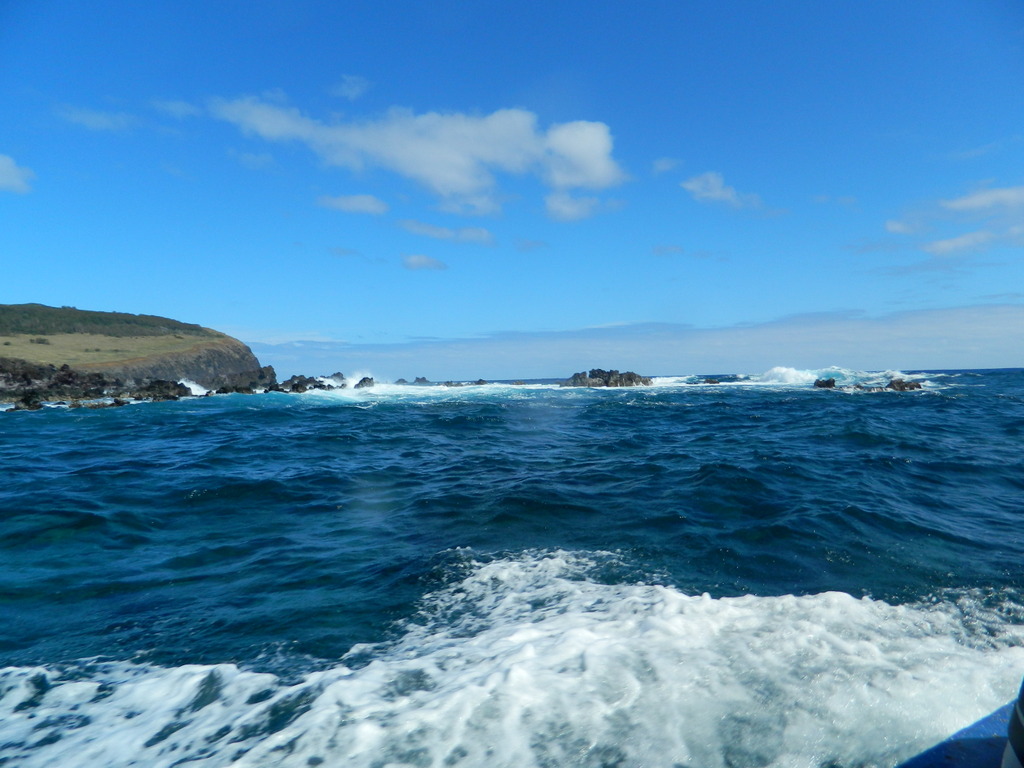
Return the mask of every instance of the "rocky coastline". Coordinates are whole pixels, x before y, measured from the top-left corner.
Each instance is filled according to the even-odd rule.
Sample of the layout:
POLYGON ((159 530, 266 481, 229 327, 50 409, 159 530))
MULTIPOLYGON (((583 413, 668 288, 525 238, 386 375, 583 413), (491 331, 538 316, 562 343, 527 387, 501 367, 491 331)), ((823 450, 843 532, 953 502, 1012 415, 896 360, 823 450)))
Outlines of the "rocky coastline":
MULTIPOLYGON (((365 376, 353 381, 339 371, 326 376, 294 375, 279 383, 271 366, 262 366, 241 377, 211 380, 220 386, 196 389, 179 379, 110 376, 96 371, 81 370, 67 366, 41 365, 22 360, 0 357, 0 405, 9 405, 6 411, 41 410, 46 404, 72 408, 111 408, 141 401, 155 402, 227 394, 300 393, 349 389, 359 390, 373 388, 378 383, 371 377, 365 376)), ((595 368, 585 372, 578 372, 557 384, 562 387, 618 388, 653 386, 652 378, 630 371, 622 372, 595 368)), ((886 391, 905 392, 923 389, 919 382, 893 377, 886 386, 838 385, 834 378, 816 380, 812 387, 826 390, 875 392, 886 391)), ((434 382, 418 376, 412 382, 400 377, 393 384, 414 387, 471 387, 489 384, 487 380, 434 382)), ((718 379, 704 378, 703 384, 719 384, 718 379)), ((523 381, 511 382, 522 385, 523 381)))
MULTIPOLYGON (((219 331, 158 316, 81 310, 71 307, 50 307, 38 304, 0 305, 0 411, 40 410, 45 404, 79 408, 117 407, 138 401, 162 401, 219 394, 302 393, 313 390, 366 389, 377 384, 369 375, 352 382, 339 372, 326 376, 294 375, 279 383, 273 366, 263 366, 246 344, 219 331)), ((633 372, 593 368, 558 382, 561 387, 612 388, 653 386, 653 378, 633 372)), ((838 386, 834 378, 815 380, 815 389, 882 391, 909 391, 922 388, 919 382, 894 378, 885 386, 838 386)), ((421 376, 412 381, 397 379, 396 385, 420 387, 464 387, 486 385, 487 380, 432 382, 421 376)), ((718 379, 706 378, 704 384, 720 384, 718 379)))
MULTIPOLYGON (((0 403, 12 404, 6 411, 39 410, 47 403, 73 408, 105 408, 122 406, 134 401, 164 401, 224 394, 253 394, 274 392, 298 394, 316 390, 367 389, 377 385, 371 376, 352 381, 339 371, 327 376, 294 375, 278 383, 273 367, 258 366, 245 374, 203 377, 209 386, 189 378, 205 390, 198 394, 184 382, 185 376, 166 378, 140 376, 137 368, 132 375, 117 375, 63 365, 45 365, 17 359, 0 357, 0 403)), ((559 384, 566 387, 611 387, 650 386, 653 379, 635 373, 592 369, 587 373, 577 373, 559 384)), ((399 378, 394 384, 422 387, 468 387, 487 385, 488 380, 433 382, 422 376, 411 381, 399 378)), ((174 371, 165 365, 157 371, 173 375, 174 371)), ((124 367, 114 373, 124 372, 124 367)))

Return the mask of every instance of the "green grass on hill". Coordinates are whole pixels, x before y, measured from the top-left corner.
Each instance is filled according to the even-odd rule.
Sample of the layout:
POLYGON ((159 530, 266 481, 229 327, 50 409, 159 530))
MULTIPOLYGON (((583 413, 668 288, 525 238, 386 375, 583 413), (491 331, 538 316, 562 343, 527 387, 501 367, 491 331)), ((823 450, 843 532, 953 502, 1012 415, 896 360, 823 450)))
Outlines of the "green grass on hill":
POLYGON ((79 366, 88 363, 111 363, 161 354, 185 352, 222 336, 197 337, 196 335, 172 334, 160 336, 116 336, 81 333, 38 335, 32 334, 0 335, 0 357, 14 358, 42 364, 79 366))

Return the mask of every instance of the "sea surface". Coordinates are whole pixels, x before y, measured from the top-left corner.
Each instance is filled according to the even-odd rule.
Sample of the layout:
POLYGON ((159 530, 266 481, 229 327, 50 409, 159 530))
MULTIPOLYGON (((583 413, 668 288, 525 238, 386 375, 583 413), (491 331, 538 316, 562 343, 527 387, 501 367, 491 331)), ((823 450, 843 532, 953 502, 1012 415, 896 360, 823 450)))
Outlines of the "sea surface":
POLYGON ((0 413, 0 765, 21 767, 222 766, 716 768, 893 766, 1015 697, 1024 667, 1024 370, 866 373, 777 369, 753 376, 660 378, 648 389, 567 389, 548 382, 447 388, 386 385, 355 391, 220 396, 106 409, 0 413), (893 375, 922 382, 920 392, 821 391, 812 382, 827 375, 841 385, 886 383, 893 375))

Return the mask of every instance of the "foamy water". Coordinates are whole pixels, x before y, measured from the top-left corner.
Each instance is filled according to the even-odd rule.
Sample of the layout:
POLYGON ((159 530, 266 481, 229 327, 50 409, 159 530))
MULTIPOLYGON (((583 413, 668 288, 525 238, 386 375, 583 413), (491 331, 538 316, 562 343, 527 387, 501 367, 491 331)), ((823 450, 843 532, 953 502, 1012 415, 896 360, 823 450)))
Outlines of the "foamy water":
POLYGON ((751 376, 671 377, 639 389, 569 389, 547 382, 445 388, 381 384, 371 389, 217 396, 102 410, 52 408, 2 417, 0 509, 0 766, 487 766, 889 768, 1012 699, 1024 674, 1024 529, 1019 525, 1024 473, 1024 374, 1016 371, 915 374, 778 368, 751 376), (822 391, 812 387, 817 377, 870 387, 913 376, 926 387, 917 392, 822 391))
POLYGON ((712 598, 657 585, 606 585, 588 579, 595 562, 577 553, 552 552, 472 564, 465 578, 423 599, 420 613, 392 644, 354 648, 350 659, 294 682, 225 665, 166 668, 126 663, 81 664, 65 669, 6 669, 0 679, 0 740, 19 766, 76 765, 345 766, 742 766, 891 765, 1011 699, 1024 667, 1024 628, 1007 623, 973 595, 902 607, 836 592, 804 596, 712 598))

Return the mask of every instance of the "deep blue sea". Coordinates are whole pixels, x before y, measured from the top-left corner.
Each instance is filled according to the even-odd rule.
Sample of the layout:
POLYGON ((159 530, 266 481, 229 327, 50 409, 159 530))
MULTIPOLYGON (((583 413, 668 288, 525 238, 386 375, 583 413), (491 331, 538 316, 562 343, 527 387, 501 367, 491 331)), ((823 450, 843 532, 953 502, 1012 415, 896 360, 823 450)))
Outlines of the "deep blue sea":
POLYGON ((1024 370, 904 373, 924 386, 915 392, 824 391, 811 386, 816 376, 835 376, 840 384, 885 383, 893 373, 775 369, 757 376, 658 379, 649 389, 571 389, 543 383, 452 388, 397 386, 301 394, 228 395, 96 410, 55 408, 0 416, 0 765, 33 767, 218 766, 717 768, 892 766, 1013 698, 1024 671, 1024 370))

